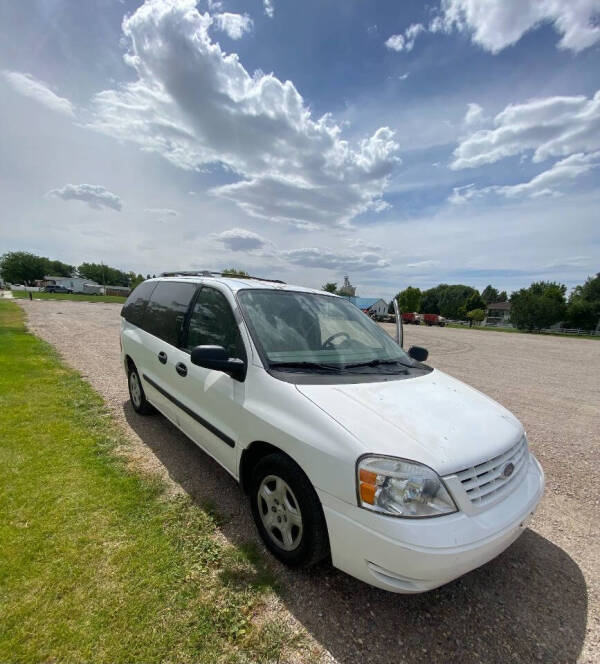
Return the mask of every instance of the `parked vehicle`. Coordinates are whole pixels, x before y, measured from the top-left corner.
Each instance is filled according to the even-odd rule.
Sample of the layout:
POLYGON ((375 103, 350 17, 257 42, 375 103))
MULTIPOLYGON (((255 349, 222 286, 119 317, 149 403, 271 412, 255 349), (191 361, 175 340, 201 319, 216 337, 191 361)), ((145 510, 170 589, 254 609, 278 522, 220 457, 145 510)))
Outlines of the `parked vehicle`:
POLYGON ((235 478, 248 495, 256 527, 267 547, 279 560, 291 566, 307 566, 330 555, 333 565, 365 582, 393 592, 416 593, 438 587, 497 556, 517 538, 542 496, 545 475, 530 451, 522 425, 509 411, 469 386, 423 363, 428 351, 419 347, 402 350, 401 323, 395 340, 344 298, 318 291, 250 278, 227 278, 206 273, 173 273, 140 283, 123 306, 121 331, 122 363, 127 374, 132 407, 141 416, 159 410, 235 478))
POLYGON ((437 314, 431 314, 425 313, 427 314, 421 314, 422 319, 427 326, 431 326, 436 325, 441 327, 445 326, 447 322, 445 318, 437 314))
POLYGON ((96 284, 84 283, 82 287, 83 294, 100 295, 105 295, 105 290, 103 286, 96 284))
POLYGON ((48 285, 43 288, 43 292, 50 293, 65 293, 69 294, 73 293, 73 290, 67 288, 60 285, 48 285))
POLYGON ((408 312, 404 312, 400 315, 402 315, 402 322, 405 324, 413 324, 418 325, 420 324, 419 315, 415 313, 408 312))

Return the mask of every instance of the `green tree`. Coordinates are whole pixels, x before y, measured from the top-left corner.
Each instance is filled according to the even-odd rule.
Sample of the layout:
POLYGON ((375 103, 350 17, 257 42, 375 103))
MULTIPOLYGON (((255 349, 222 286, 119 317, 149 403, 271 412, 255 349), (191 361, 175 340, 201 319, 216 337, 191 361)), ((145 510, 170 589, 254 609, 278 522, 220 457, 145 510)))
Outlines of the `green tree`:
POLYGON ((484 309, 475 309, 467 312, 466 316, 470 323, 471 327, 474 321, 479 323, 484 320, 486 314, 484 309))
POLYGON ((10 283, 17 283, 30 284, 47 276, 62 276, 69 277, 73 275, 76 269, 73 266, 57 260, 52 260, 46 257, 38 256, 29 252, 18 251, 5 253, 0 259, 0 272, 2 273, 4 280, 10 283))
POLYGON ((46 274, 50 276, 59 276, 70 277, 75 274, 75 267, 71 265, 62 262, 58 260, 52 260, 44 259, 48 261, 47 263, 46 270, 46 274))
POLYGON ((222 271, 222 275, 224 276, 231 277, 248 277, 250 276, 246 271, 242 270, 238 270, 235 268, 227 268, 222 271))
POLYGON ((32 284, 35 280, 42 279, 45 275, 49 260, 29 252, 19 251, 15 252, 7 252, 0 257, 0 272, 4 281, 14 284, 23 284, 27 285, 32 284))
POLYGON ((321 288, 323 291, 331 293, 337 293, 337 283, 335 282, 326 282, 321 288))
POLYGON ((481 292, 481 297, 486 305, 490 303, 498 302, 499 294, 498 290, 491 286, 491 284, 486 286, 486 288, 481 292))
POLYGON ((498 297, 496 301, 499 302, 507 302, 508 300, 508 296, 506 291, 501 291, 498 296, 498 297))
POLYGON ((567 306, 566 321, 566 326, 570 328, 575 328, 589 330, 595 329, 599 319, 598 307, 593 303, 581 298, 570 300, 567 306))
POLYGON ((443 289, 448 286, 444 284, 440 284, 439 286, 423 291, 421 297, 421 302, 420 311, 424 313, 440 314, 439 303, 440 295, 443 289))
POLYGON ((487 302, 485 300, 476 290, 475 292, 471 293, 467 299, 464 306, 466 307, 467 312, 480 309, 485 311, 487 302))
POLYGON ((529 331, 546 328, 562 320, 566 312, 566 303, 565 298, 566 286, 553 282, 542 282, 533 282, 528 288, 524 288, 511 294, 511 321, 518 329, 525 329, 529 331))
POLYGON ((485 303, 481 299, 477 290, 469 286, 459 284, 454 285, 446 285, 441 291, 439 297, 439 312, 443 317, 454 319, 459 318, 461 313, 466 314, 466 311, 477 308, 485 307, 485 303), (461 311, 461 307, 465 307, 466 309, 461 311), (470 305, 466 304, 470 301, 470 305))
POLYGON ((145 279, 142 274, 137 274, 137 275, 132 271, 128 273, 129 282, 129 286, 132 290, 145 280, 145 279))
POLYGON ((103 285, 116 286, 129 286, 129 275, 121 270, 103 264, 89 263, 85 262, 78 266, 77 270, 78 274, 82 277, 103 285))
POLYGON ((406 289, 398 293, 396 297, 401 311, 406 312, 420 312, 421 300, 422 295, 421 290, 417 287, 408 286, 406 289))
POLYGON ((570 296, 567 308, 566 321, 569 327, 588 329, 595 329, 600 319, 600 272, 593 277, 589 277, 583 285, 576 286, 570 296))

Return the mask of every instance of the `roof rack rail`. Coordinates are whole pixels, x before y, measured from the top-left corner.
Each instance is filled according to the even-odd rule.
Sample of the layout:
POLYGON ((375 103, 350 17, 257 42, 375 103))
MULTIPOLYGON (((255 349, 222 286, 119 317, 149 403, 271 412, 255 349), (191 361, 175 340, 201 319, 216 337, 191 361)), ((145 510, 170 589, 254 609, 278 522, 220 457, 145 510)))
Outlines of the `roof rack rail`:
MULTIPOLYGON (((236 278, 236 275, 232 275, 226 272, 225 273, 205 270, 192 271, 184 270, 178 270, 176 271, 163 272, 158 276, 165 277, 189 276, 206 277, 225 277, 236 278)), ((281 280, 246 275, 244 276, 239 276, 240 279, 251 279, 261 281, 285 284, 285 282, 281 280)))

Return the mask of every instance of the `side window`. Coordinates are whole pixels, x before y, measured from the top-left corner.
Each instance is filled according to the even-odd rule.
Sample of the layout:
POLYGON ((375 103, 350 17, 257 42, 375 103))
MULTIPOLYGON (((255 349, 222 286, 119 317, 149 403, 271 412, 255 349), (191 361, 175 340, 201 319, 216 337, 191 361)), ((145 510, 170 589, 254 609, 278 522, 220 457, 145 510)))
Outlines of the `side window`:
POLYGON ((197 284, 163 281, 158 283, 148 304, 144 318, 143 327, 147 332, 156 336, 174 346, 179 346, 179 338, 189 304, 197 288, 197 284))
POLYGON ((136 287, 127 299, 122 309, 121 314, 128 322, 141 328, 145 311, 153 291, 157 284, 157 281, 144 281, 136 287))
POLYGON ((197 345, 218 345, 223 346, 231 357, 245 357, 245 352, 238 326, 229 303, 223 294, 213 288, 203 287, 200 292, 195 303, 190 317, 187 338, 185 346, 189 351, 197 345))

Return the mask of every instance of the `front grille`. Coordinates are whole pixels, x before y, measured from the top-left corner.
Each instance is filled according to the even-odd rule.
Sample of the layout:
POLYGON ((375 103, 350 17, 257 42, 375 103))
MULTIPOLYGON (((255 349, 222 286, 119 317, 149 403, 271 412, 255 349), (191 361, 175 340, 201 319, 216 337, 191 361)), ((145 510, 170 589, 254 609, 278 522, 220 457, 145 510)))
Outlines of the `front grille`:
POLYGON ((493 501, 506 491, 518 479, 525 468, 528 456, 528 447, 526 438, 524 435, 520 441, 503 453, 487 461, 461 471, 456 474, 468 498, 474 505, 483 506, 493 501), (514 468, 511 474, 506 478, 503 473, 508 464, 513 464, 514 468))

